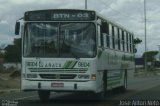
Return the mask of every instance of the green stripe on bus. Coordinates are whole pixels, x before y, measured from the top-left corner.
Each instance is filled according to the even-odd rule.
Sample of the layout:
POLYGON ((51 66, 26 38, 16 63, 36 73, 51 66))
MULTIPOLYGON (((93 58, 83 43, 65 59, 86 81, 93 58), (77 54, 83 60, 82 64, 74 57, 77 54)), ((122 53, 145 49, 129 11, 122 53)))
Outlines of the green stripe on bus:
POLYGON ((121 82, 119 81, 114 81, 107 84, 109 86, 113 85, 118 84, 121 82))
POLYGON ((77 61, 72 61, 68 68, 72 68, 76 65, 77 61))
POLYGON ((119 77, 115 78, 107 79, 108 81, 117 80, 121 80, 121 77, 119 77))
POLYGON ((73 66, 71 67, 74 68, 77 63, 77 61, 75 61, 73 66))
POLYGON ((121 79, 116 79, 118 80, 114 80, 108 81, 108 84, 115 83, 117 82, 118 83, 122 82, 119 80, 121 79))
POLYGON ((110 78, 120 77, 120 75, 117 75, 115 76, 111 76, 107 78, 110 78))
POLYGON ((66 62, 63 66, 63 68, 68 68, 72 62, 73 61, 66 61, 66 62))
POLYGON ((110 82, 121 81, 121 79, 116 79, 112 80, 108 80, 108 84, 110 82))
POLYGON ((76 66, 77 61, 66 61, 66 62, 63 66, 63 68, 74 68, 75 64, 76 66))

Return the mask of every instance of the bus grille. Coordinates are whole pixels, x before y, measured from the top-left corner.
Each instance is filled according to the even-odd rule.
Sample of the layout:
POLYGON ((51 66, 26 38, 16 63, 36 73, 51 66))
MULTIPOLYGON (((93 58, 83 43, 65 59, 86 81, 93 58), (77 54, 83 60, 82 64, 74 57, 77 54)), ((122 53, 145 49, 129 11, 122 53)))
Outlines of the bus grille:
POLYGON ((87 72, 87 69, 49 69, 45 68, 41 69, 31 68, 28 69, 32 72, 51 72, 64 73, 83 73, 87 72))
POLYGON ((74 74, 39 74, 41 78, 46 79, 73 79, 78 75, 74 74))

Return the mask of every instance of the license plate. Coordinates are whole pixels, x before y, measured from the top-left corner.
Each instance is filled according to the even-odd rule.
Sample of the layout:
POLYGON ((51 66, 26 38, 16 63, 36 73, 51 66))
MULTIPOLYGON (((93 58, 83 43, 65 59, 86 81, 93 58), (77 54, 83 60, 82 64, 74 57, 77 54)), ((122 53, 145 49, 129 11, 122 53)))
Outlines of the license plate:
POLYGON ((64 83, 51 83, 51 87, 64 87, 64 83))

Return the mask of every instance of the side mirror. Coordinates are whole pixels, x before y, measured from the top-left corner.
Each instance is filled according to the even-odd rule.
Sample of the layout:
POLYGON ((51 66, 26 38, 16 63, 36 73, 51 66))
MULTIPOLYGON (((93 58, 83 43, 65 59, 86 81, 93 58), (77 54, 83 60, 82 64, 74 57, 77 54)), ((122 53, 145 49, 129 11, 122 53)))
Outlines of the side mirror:
POLYGON ((19 35, 20 29, 20 22, 16 22, 15 29, 15 35, 19 35))
POLYGON ((134 53, 137 53, 137 49, 135 47, 134 49, 134 53))

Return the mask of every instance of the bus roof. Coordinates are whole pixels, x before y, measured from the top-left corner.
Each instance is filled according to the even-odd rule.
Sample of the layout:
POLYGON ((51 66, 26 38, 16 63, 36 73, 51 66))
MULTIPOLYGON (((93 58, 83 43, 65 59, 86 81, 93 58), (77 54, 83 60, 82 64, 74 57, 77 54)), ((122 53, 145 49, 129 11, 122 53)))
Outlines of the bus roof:
POLYGON ((70 9, 49 9, 47 10, 39 10, 29 11, 25 12, 24 16, 24 20, 27 21, 94 21, 96 18, 95 11, 90 10, 86 10, 70 9))
POLYGON ((111 19, 100 14, 101 13, 96 12, 97 17, 115 26, 122 29, 123 30, 128 32, 132 34, 134 33, 123 26, 111 19))
POLYGON ((27 11, 25 13, 29 12, 33 12, 46 11, 89 11, 96 12, 94 10, 90 10, 80 9, 45 9, 41 10, 37 10, 27 11))
MULTIPOLYGON (((89 12, 91 14, 91 13, 94 14, 94 16, 90 15, 90 18, 87 18, 86 17, 84 18, 82 17, 82 18, 79 18, 79 17, 71 17, 71 20, 70 21, 74 21, 74 20, 79 21, 78 19, 85 20, 86 19, 87 22, 88 20, 92 20, 92 21, 95 20, 96 18, 99 18, 102 19, 103 21, 105 21, 115 26, 121 28, 123 30, 133 34, 134 33, 125 28, 125 27, 117 23, 117 22, 114 22, 114 20, 112 20, 110 18, 108 18, 93 10, 85 10, 85 9, 45 9, 45 10, 33 10, 33 11, 26 11, 24 16, 24 20, 29 20, 29 21, 36 21, 34 20, 35 18, 33 14, 31 20, 29 20, 28 14, 34 13, 35 14, 35 13, 42 13, 39 17, 43 18, 43 16, 44 14, 43 13, 49 13, 49 12, 61 12, 62 13, 62 12, 73 12, 72 14, 74 16, 74 11, 76 13, 76 12, 82 12, 82 13, 89 12), (77 20, 75 19, 78 18, 77 20), (95 17, 93 18, 93 17, 95 17)), ((67 17, 67 15, 64 15, 64 17, 67 17)), ((41 19, 44 20, 44 19, 41 19)), ((39 20, 39 19, 38 20, 39 20)), ((64 19, 65 20, 65 19, 64 19)))

